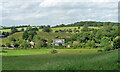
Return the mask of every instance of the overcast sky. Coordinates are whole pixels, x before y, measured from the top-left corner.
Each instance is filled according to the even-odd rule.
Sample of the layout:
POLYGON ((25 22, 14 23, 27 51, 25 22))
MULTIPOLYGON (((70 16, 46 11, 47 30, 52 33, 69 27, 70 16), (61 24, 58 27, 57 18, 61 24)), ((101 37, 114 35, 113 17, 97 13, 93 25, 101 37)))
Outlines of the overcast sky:
POLYGON ((40 25, 52 25, 52 26, 60 24, 68 24, 76 22, 85 21, 103 21, 117 22, 118 20, 118 1, 120 0, 2 0, 0 4, 0 12, 1 14, 0 19, 0 23, 2 20, 2 26, 11 26, 20 25, 24 25, 28 24, 37 26, 40 25))

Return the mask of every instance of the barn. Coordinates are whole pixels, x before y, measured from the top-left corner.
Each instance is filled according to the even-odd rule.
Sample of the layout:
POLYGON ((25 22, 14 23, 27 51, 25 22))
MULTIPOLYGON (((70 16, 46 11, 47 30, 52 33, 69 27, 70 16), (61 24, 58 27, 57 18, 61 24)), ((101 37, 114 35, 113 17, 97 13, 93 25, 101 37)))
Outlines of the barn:
POLYGON ((63 39, 53 39, 53 42, 57 47, 60 42, 63 46, 65 44, 65 40, 63 39))

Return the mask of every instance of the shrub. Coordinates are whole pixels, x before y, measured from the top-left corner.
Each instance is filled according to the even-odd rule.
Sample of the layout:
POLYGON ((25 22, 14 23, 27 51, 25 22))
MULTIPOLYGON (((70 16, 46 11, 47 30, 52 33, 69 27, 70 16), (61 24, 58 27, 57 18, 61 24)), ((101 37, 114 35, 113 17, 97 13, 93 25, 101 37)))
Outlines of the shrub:
POLYGON ((56 30, 55 33, 59 32, 60 31, 56 30))
POLYGON ((44 47, 44 42, 42 41, 38 41, 35 45, 36 50, 37 49, 41 49, 39 48, 44 47))
POLYGON ((110 45, 108 45, 104 47, 104 51, 110 51, 112 48, 112 46, 110 45))
POLYGON ((1 44, 1 47, 5 47, 4 43, 2 46, 1 44))
POLYGON ((14 47, 19 47, 19 42, 15 42, 14 45, 14 47))
POLYGON ((62 43, 58 43, 59 46, 62 46, 62 43))
POLYGON ((29 43, 25 40, 23 40, 21 44, 21 48, 25 49, 30 48, 30 43, 29 43))
POLYGON ((58 51, 54 49, 50 52, 53 54, 58 53, 58 51))
POLYGON ((103 50, 97 50, 97 52, 103 52, 103 50))
POLYGON ((8 47, 11 47, 10 43, 6 43, 7 48, 8 47))

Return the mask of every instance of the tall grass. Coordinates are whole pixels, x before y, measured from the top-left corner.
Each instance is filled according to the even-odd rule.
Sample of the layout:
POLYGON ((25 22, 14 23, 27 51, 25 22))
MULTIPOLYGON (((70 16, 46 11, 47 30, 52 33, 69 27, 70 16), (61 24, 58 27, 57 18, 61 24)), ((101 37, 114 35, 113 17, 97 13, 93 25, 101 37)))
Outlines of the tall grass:
POLYGON ((63 53, 42 55, 37 55, 21 56, 3 56, 3 64, 2 62, 3 66, 3 70, 117 70, 118 68, 118 50, 114 50, 112 51, 97 53, 80 54, 76 53, 65 53, 65 54, 63 53))

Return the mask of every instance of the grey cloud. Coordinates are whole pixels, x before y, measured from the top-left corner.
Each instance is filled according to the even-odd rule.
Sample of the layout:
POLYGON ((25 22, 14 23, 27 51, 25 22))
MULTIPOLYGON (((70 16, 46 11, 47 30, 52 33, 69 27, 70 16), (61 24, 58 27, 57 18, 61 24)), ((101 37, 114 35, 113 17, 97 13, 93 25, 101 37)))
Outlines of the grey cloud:
MULTIPOLYGON (((2 8, 4 8, 3 11, 2 15, 3 19, 3 25, 7 25, 6 26, 11 24, 12 25, 26 24, 37 25, 41 25, 46 24, 44 25, 50 24, 54 25, 64 23, 71 23, 84 20, 88 20, 103 21, 117 21, 118 13, 117 9, 118 4, 116 0, 116 2, 59 2, 54 5, 55 6, 49 6, 51 5, 44 7, 40 6, 45 0, 42 1, 38 0, 33 1, 27 0, 28 1, 19 0, 20 4, 19 2, 18 4, 16 0, 12 0, 12 2, 16 2, 16 4, 12 3, 11 4, 7 6, 7 5, 2 8)), ((8 3, 11 1, 6 0, 7 3, 8 1, 8 3)))

